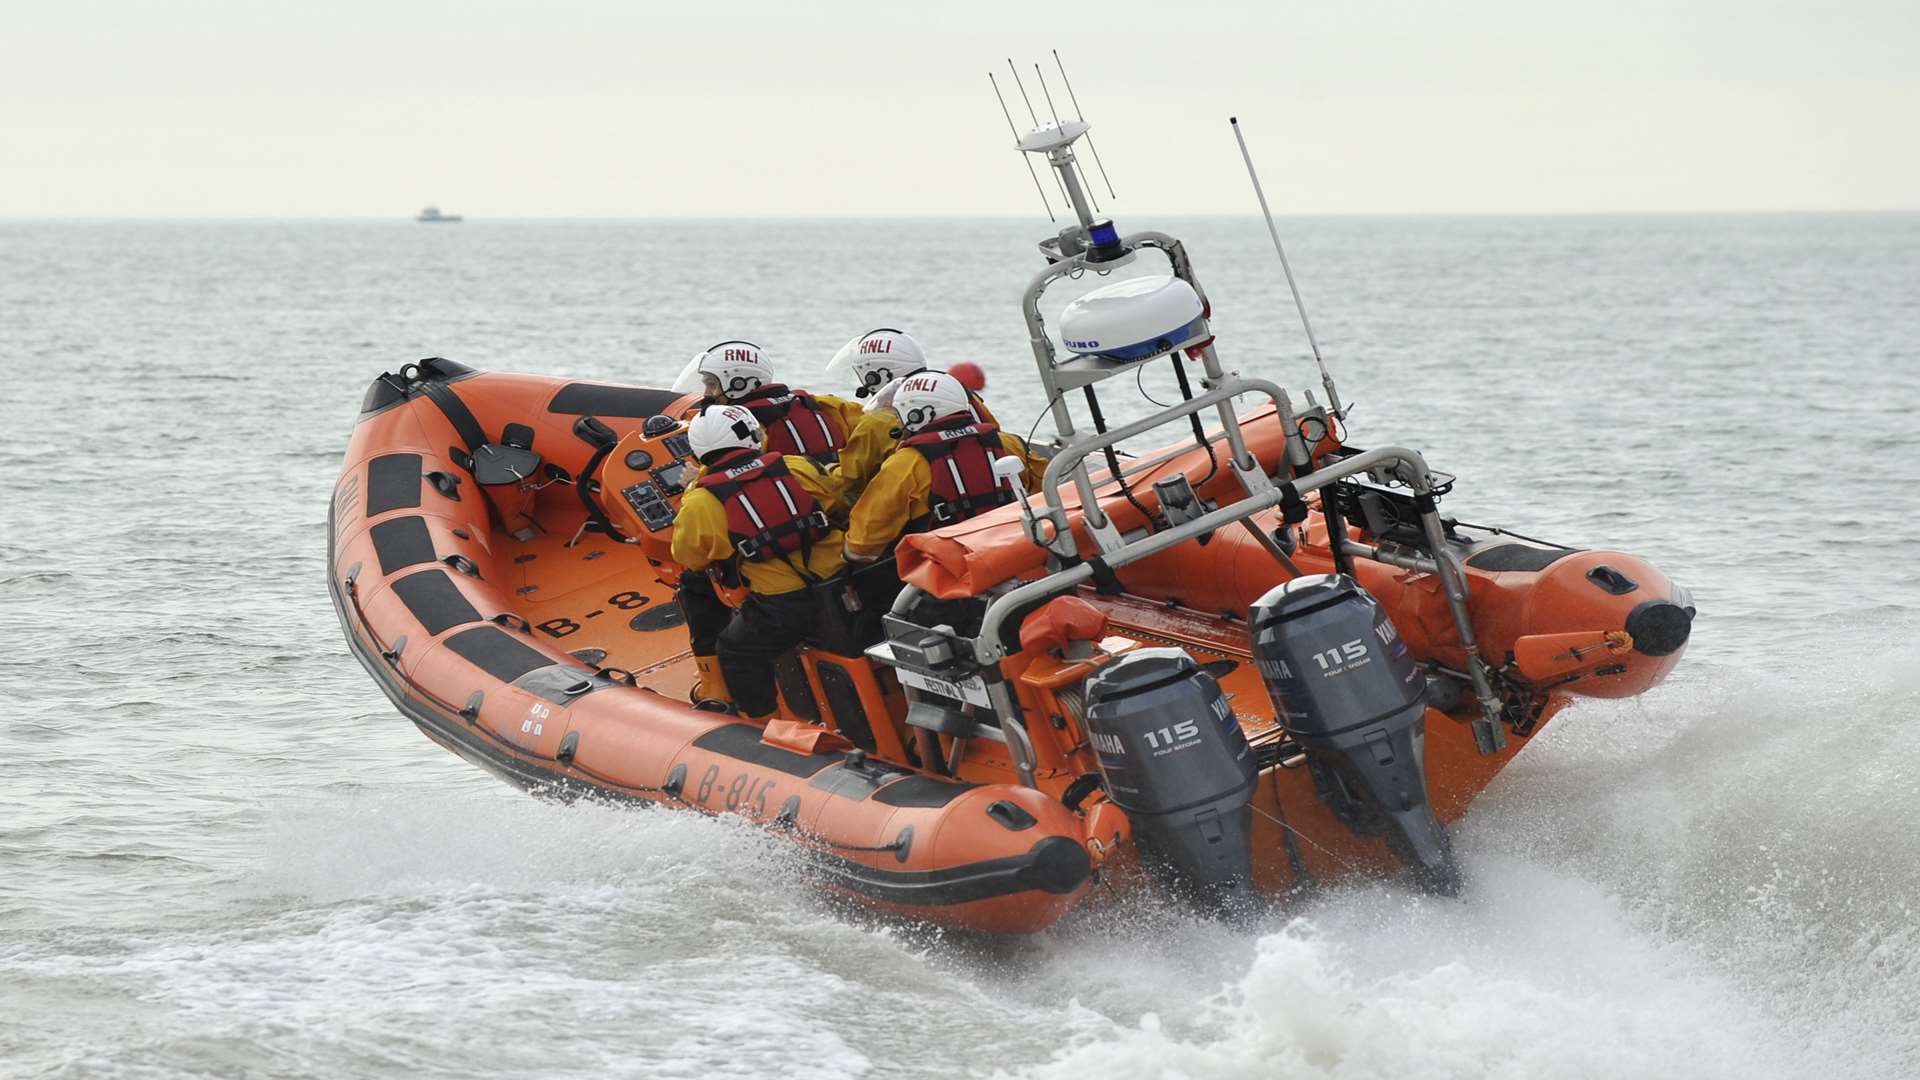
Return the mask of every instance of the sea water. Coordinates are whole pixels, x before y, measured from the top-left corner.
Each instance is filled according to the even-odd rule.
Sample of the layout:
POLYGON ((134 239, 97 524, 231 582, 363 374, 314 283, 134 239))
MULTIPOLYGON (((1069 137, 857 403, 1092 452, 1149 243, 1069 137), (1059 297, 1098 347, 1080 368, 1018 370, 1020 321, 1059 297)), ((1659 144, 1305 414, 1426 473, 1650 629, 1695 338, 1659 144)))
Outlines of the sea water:
MULTIPOLYGON (((1002 422, 1025 431, 1043 408, 1018 307, 1047 227, 1034 221, 206 222, 0 222, 0 702, 0 1076, 1015 1077, 1906 1077, 1920 1069, 1920 390, 1920 215, 1284 219, 1293 262, 1360 446, 1408 445, 1460 480, 1443 508, 1462 520, 1646 556, 1692 590, 1700 610, 1688 656, 1667 684, 1634 701, 1581 701, 1535 738, 1456 830, 1470 884, 1456 901, 1377 883, 1333 887, 1248 928, 1224 928, 1141 899, 1015 943, 967 942, 852 912, 806 888, 785 849, 735 821, 535 801, 431 744, 396 713, 348 654, 323 583, 326 506, 363 389, 377 373, 434 354, 476 367, 659 384, 706 344, 733 336, 761 341, 785 378, 832 393, 818 372, 843 341, 878 324, 909 328, 939 361, 981 363, 1002 422)), ((1247 219, 1132 221, 1186 238, 1230 367, 1321 393, 1263 229, 1247 219)), ((1110 416, 1136 417, 1177 391, 1162 368, 1105 385, 1110 416)))

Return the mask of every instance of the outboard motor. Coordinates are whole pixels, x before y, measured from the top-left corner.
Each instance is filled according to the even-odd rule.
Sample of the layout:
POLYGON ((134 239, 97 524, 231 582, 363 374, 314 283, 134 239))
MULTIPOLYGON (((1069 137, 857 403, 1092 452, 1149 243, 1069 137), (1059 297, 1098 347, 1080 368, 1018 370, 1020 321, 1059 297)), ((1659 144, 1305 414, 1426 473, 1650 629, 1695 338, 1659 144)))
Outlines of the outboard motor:
POLYGON ((1302 576, 1272 589, 1252 606, 1253 652, 1267 688, 1289 734, 1303 746, 1316 789, 1336 816, 1359 835, 1384 836, 1395 854, 1427 891, 1456 895, 1461 881, 1447 835, 1428 804, 1424 770, 1425 679, 1383 608, 1350 577, 1343 575, 1302 576))
POLYGON ((1251 799, 1258 777, 1255 757, 1217 681, 1177 647, 1136 650, 1099 669, 1087 682, 1086 725, 1109 798, 1128 814, 1145 863, 1174 888, 1223 911, 1245 911, 1254 905, 1251 850, 1251 799))

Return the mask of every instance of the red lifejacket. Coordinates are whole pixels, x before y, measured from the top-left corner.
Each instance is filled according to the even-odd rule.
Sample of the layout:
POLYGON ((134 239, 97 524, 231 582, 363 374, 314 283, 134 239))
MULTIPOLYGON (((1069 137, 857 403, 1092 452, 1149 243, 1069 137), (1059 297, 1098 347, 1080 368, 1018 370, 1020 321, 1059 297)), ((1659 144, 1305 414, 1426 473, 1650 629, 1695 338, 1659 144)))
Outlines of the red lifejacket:
POLYGON ((725 510, 729 535, 742 559, 763 561, 800 551, 805 559, 813 543, 825 538, 832 530, 831 522, 811 494, 795 480, 780 453, 757 454, 750 450, 742 450, 714 462, 696 485, 713 493, 725 510))
POLYGON ((930 473, 929 512, 907 525, 908 531, 923 531, 962 521, 993 508, 1015 501, 1018 496, 994 475, 993 462, 1005 453, 997 426, 958 415, 936 423, 901 440, 901 446, 917 450, 928 462, 930 473))
POLYGON ((766 449, 770 452, 785 454, 802 454, 817 461, 831 462, 844 445, 844 437, 834 429, 821 408, 807 391, 788 388, 785 384, 768 384, 734 402, 751 411, 766 433, 766 449))

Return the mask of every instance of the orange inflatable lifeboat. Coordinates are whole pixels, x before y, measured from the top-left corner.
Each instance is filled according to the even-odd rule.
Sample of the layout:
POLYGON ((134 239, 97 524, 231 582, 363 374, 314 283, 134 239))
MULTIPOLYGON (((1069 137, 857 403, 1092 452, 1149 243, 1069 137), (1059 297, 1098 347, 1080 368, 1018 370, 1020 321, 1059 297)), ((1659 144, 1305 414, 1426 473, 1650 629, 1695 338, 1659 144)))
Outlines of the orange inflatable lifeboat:
MULTIPOLYGON (((1176 645, 1212 671, 1261 766, 1251 842, 1257 884, 1265 889, 1397 864, 1388 844, 1353 827, 1318 795, 1300 747, 1264 700, 1245 618, 1248 602, 1290 576, 1249 532, 1220 531, 1206 547, 1177 548, 1127 567, 1118 595, 1077 587, 1025 618, 1004 669, 1029 733, 1032 783, 1022 782, 1014 750, 984 724, 908 722, 916 676, 853 650, 804 649, 781 683, 785 719, 764 730, 686 703, 695 674, 673 588, 678 572, 668 556, 672 509, 691 474, 682 435, 690 401, 668 391, 482 372, 434 358, 381 377, 369 390, 331 503, 329 585, 353 651, 400 711, 441 745, 523 787, 559 794, 586 792, 750 819, 810 850, 826 887, 903 916, 994 933, 1032 932, 1052 923, 1085 894, 1096 866, 1128 845, 1129 816, 1086 778, 1099 776, 1083 699, 1088 675, 1130 653, 1176 645)), ((1433 577, 1362 559, 1357 579, 1386 606, 1413 652, 1431 665, 1425 759, 1435 816, 1450 823, 1520 745, 1576 693, 1618 697, 1656 683, 1681 656, 1685 625, 1641 618, 1686 600, 1657 570, 1630 556, 1491 540, 1459 543, 1483 650, 1503 656, 1519 693, 1505 722, 1517 738, 1492 755, 1476 751, 1458 641, 1433 577)), ((951 599, 967 592, 970 573, 1017 579, 1037 573, 1043 552, 1024 539, 1017 506, 903 543, 903 576, 951 599)), ((1292 557, 1303 573, 1331 569, 1324 518, 1314 506, 1292 557)), ((1160 470, 1203 472, 1207 457, 1194 447, 1170 457, 1160 470)), ((1247 423, 1262 456, 1277 419, 1270 411, 1247 423)), ((962 709, 979 711, 967 687, 954 690, 962 709)))
MULTIPOLYGON (((1543 544, 1441 514, 1454 483, 1407 448, 1347 446, 1331 378, 1325 407, 1222 365, 1210 327, 1211 310, 1179 240, 1152 231, 1125 236, 1075 202, 1080 222, 1040 245, 1047 264, 1030 283, 1023 308, 1056 438, 1039 490, 983 515, 902 540, 893 559, 818 587, 820 632, 779 666, 780 713, 762 726, 689 704, 697 675, 678 605, 671 542, 679 499, 698 473, 684 434, 695 400, 665 390, 478 371, 438 358, 407 365, 370 385, 329 512, 329 586, 353 652, 399 709, 437 743, 523 787, 564 796, 583 793, 747 819, 804 849, 825 888, 898 915, 992 934, 1040 931, 1083 900, 1095 876, 1169 890, 1211 911, 1239 912, 1313 882, 1356 874, 1400 874, 1439 894, 1462 885, 1447 830, 1504 764, 1576 696, 1631 696, 1660 682, 1685 653, 1694 610, 1689 595, 1647 562, 1623 553, 1543 544), (1102 420, 1097 384, 1161 362, 1172 365, 1183 401, 1116 428, 1102 420), (1038 299, 1065 279, 1098 285, 1045 327, 1038 299), (1139 258, 1164 259, 1166 274, 1097 283, 1139 258), (1073 406, 1083 399, 1093 430, 1076 427, 1073 406), (1143 439, 1167 445, 1125 458, 1143 439)), ((1021 139, 1080 191, 1071 145, 1087 128, 1078 120, 1021 139)), ((1009 485, 1022 471, 1010 458, 994 468, 1009 485)))

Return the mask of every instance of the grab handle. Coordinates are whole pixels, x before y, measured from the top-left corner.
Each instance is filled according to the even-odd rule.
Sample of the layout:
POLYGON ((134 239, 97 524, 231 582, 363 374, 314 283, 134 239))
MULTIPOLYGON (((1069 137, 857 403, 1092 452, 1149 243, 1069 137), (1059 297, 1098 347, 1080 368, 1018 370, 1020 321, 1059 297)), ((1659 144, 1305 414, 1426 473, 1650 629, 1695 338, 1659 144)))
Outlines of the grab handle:
POLYGON ((594 672, 598 676, 631 687, 637 687, 637 677, 631 670, 615 667, 601 667, 594 672))

